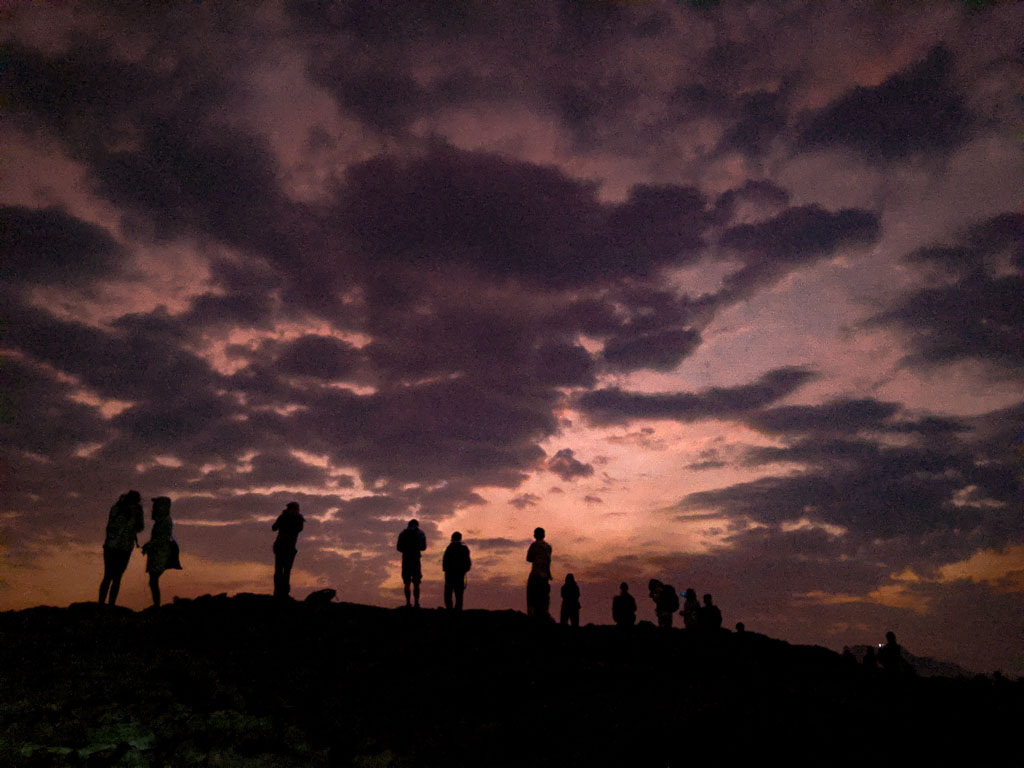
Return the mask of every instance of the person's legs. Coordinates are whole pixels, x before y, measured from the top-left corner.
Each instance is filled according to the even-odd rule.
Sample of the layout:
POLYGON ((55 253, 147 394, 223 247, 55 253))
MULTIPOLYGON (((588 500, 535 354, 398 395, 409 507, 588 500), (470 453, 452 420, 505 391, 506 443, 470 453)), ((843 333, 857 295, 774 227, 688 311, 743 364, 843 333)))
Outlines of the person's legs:
POLYGON ((462 611, 463 607, 463 600, 465 585, 461 578, 454 586, 455 602, 455 611, 458 612, 462 611))
POLYGON ((118 596, 121 580, 129 562, 131 551, 115 551, 113 561, 113 571, 111 575, 109 598, 110 605, 116 605, 116 601, 118 596))
POLYGON ((160 573, 150 573, 149 578, 149 584, 153 601, 153 606, 159 607, 161 603, 159 584, 160 573))
POLYGON ((99 598, 98 602, 102 604, 106 602, 109 587, 113 579, 112 570, 111 550, 106 547, 103 547, 104 571, 99 590, 99 598))
POLYGON ((446 576, 444 587, 444 603, 447 610, 453 610, 453 599, 454 585, 446 576))
POLYGON ((275 597, 288 597, 290 593, 290 573, 296 554, 296 549, 284 552, 275 552, 275 568, 274 591, 275 597))
POLYGON ((413 589, 414 607, 420 607, 420 579, 416 577, 413 581, 413 589))
POLYGON ((404 586, 404 593, 405 597, 406 607, 411 607, 411 579, 405 577, 403 578, 404 586))

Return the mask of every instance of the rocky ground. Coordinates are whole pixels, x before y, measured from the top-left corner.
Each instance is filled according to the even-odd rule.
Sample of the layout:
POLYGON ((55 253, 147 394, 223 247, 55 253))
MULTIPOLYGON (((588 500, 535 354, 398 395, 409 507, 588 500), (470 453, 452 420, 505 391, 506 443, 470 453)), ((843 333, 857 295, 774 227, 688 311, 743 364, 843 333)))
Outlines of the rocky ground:
POLYGON ((203 597, 140 613, 90 604, 0 613, 0 764, 27 766, 75 765, 130 766, 654 766, 731 765, 782 757, 786 765, 1014 764, 1021 754, 1015 734, 1024 714, 1024 682, 934 678, 893 680, 846 665, 837 654, 819 647, 794 646, 753 633, 706 638, 644 625, 635 628, 535 626, 518 612, 470 611, 455 618, 439 610, 391 610, 351 604, 276 603, 266 596, 203 597))

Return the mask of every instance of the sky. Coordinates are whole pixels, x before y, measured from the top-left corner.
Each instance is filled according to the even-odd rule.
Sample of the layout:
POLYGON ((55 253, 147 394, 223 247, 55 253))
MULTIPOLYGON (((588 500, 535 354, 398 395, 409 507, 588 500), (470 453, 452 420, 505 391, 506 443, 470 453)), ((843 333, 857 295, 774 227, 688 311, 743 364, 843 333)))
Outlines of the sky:
MULTIPOLYGON (((272 520, 294 499, 307 519, 292 577, 293 595, 331 586, 342 600, 392 606, 402 603, 397 534, 415 516, 425 533, 423 604, 441 604, 441 553, 454 530, 473 552, 466 607, 525 609, 526 549, 537 525, 553 546, 554 595, 568 572, 581 584, 583 622, 608 623, 619 581, 629 581, 643 619, 654 619, 648 579, 713 594, 727 625, 833 648, 881 641, 890 629, 911 653, 954 661, 972 670, 1024 674, 1024 243, 1021 75, 1024 4, 970 2, 308 2, 277 0, 258 4, 13 2, 3 4, 0 157, 0 608, 94 600, 102 571, 102 540, 109 506, 128 489, 169 497, 184 570, 162 577, 164 597, 272 590, 272 520)), ((139 610, 149 604, 141 554, 133 555, 120 603, 139 610)))

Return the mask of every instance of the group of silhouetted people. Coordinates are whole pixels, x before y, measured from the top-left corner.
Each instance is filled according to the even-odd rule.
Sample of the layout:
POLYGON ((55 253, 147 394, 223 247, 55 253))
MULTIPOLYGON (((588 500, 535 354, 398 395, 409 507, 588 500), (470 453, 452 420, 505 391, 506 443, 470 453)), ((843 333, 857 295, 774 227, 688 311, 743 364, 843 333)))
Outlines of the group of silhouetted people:
MULTIPOLYGON (((877 654, 872 646, 867 647, 863 658, 859 665, 872 675, 880 668, 890 678, 913 677, 916 673, 914 668, 905 657, 901 646, 897 643, 895 634, 890 630, 886 635, 886 643, 879 645, 877 654)), ((855 669, 858 665, 857 659, 849 648, 844 648, 842 658, 849 666, 855 669)))
POLYGON ((697 602, 696 590, 689 588, 683 593, 677 593, 673 586, 652 578, 649 583, 649 596, 653 600, 659 628, 671 628, 676 611, 683 617, 684 627, 689 630, 697 630, 707 632, 716 632, 722 628, 722 615, 718 606, 714 605, 711 594, 704 594, 703 605, 697 602), (679 599, 681 595, 684 599, 681 610, 679 599))
MULTIPOLYGON (((99 602, 115 605, 118 597, 122 577, 127 568, 133 550, 139 546, 138 535, 144 528, 144 515, 139 491, 131 490, 121 496, 109 511, 103 548, 104 560, 104 571, 99 590, 99 602)), ((178 544, 173 537, 173 524, 170 516, 171 500, 167 496, 153 497, 151 516, 153 524, 149 541, 140 548, 147 559, 146 571, 149 576, 149 585, 154 606, 159 606, 161 602, 159 579, 163 572, 169 569, 181 569, 178 544)))

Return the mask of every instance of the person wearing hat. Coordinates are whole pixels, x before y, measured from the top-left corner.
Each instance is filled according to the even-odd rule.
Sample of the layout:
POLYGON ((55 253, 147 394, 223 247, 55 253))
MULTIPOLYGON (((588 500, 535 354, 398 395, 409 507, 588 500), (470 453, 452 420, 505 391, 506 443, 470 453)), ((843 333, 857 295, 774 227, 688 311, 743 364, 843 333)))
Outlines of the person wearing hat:
POLYGON ((297 551, 297 538, 304 526, 304 519, 300 512, 300 506, 298 502, 293 501, 288 503, 273 525, 271 530, 279 532, 272 548, 275 555, 274 586, 274 597, 279 598, 288 598, 290 593, 290 573, 297 551))
POLYGON ((126 569, 134 547, 138 544, 136 535, 144 529, 144 515, 139 492, 131 490, 121 496, 115 504, 110 508, 103 547, 104 571, 99 590, 99 603, 105 603, 109 594, 109 604, 115 606, 122 577, 126 569))
POLYGON ((161 603, 159 580, 164 571, 170 569, 181 569, 178 545, 172 536, 173 524, 170 516, 171 498, 162 496, 153 498, 151 516, 154 521, 150 539, 141 549, 147 558, 146 570, 149 575, 149 584, 152 595, 154 607, 159 607, 161 603))

